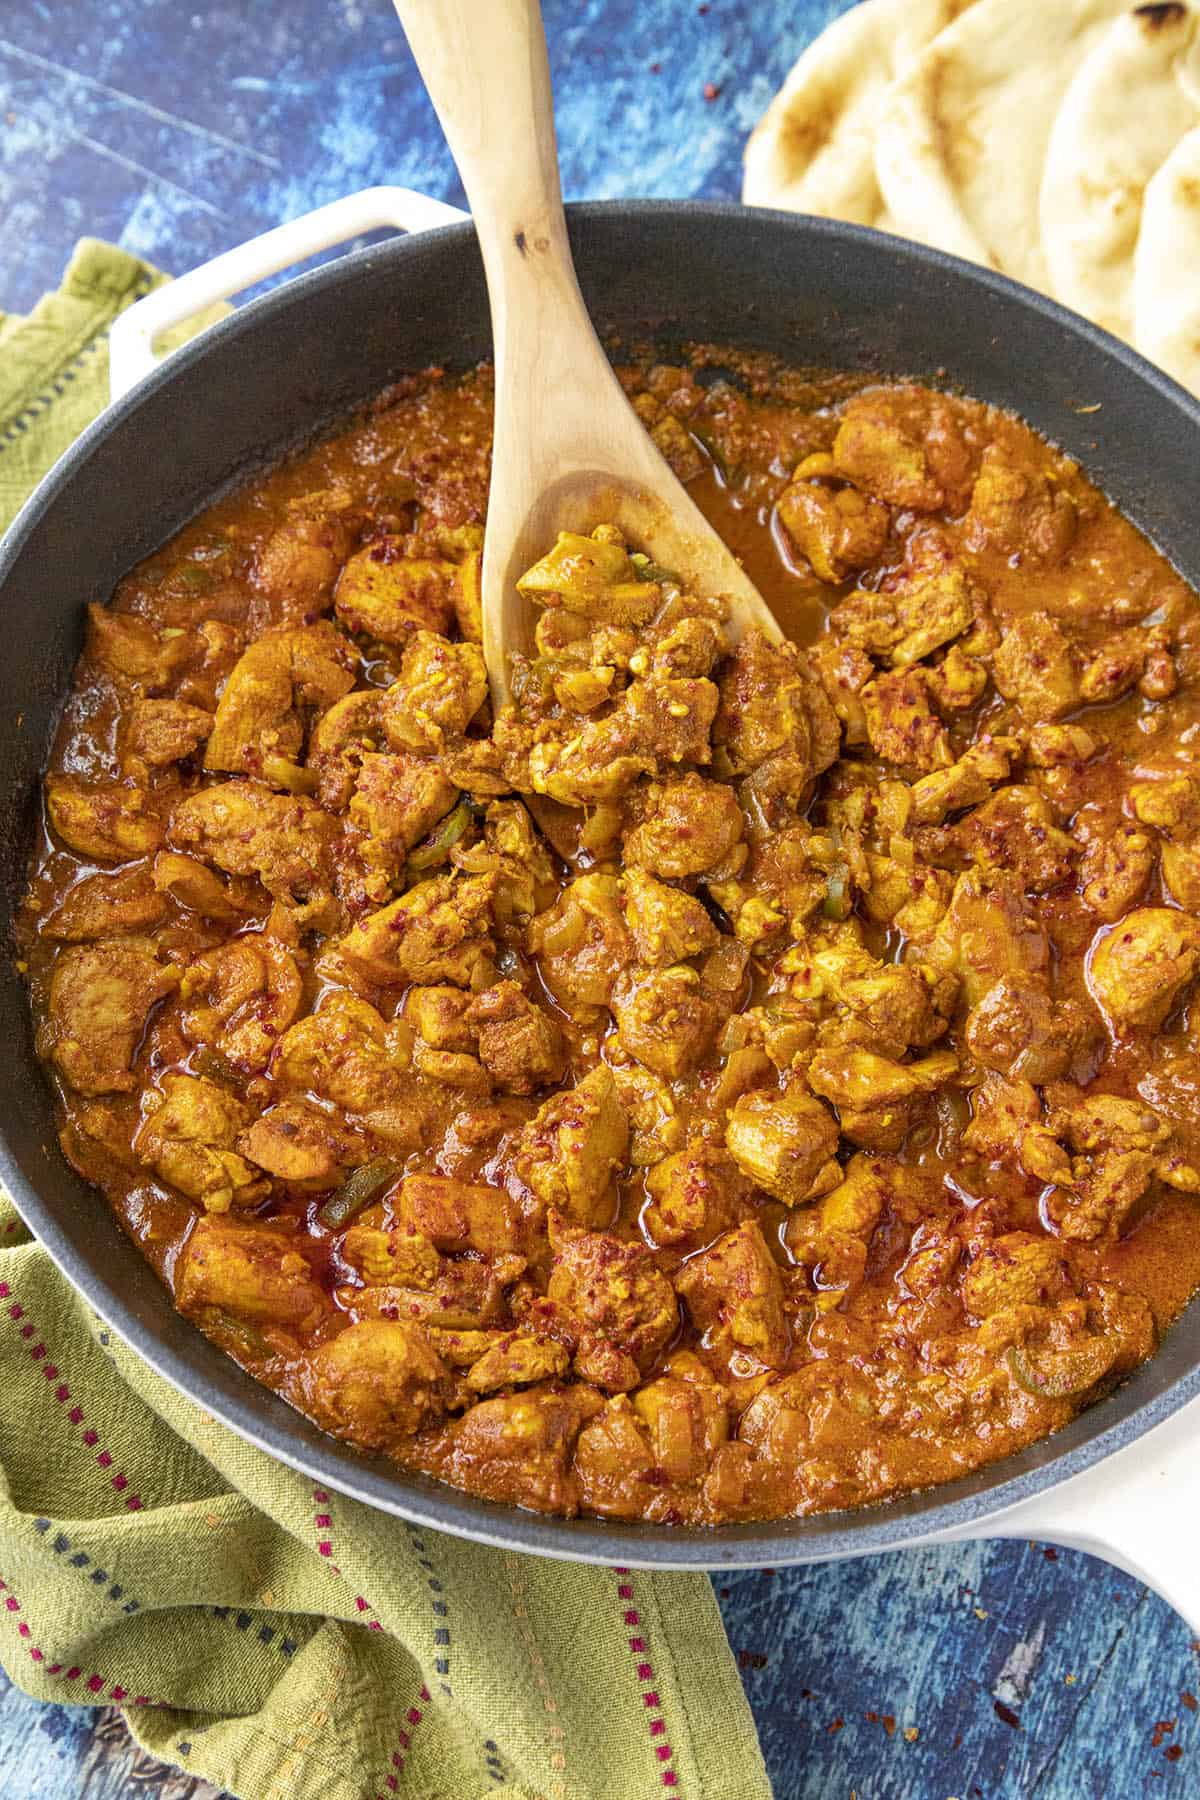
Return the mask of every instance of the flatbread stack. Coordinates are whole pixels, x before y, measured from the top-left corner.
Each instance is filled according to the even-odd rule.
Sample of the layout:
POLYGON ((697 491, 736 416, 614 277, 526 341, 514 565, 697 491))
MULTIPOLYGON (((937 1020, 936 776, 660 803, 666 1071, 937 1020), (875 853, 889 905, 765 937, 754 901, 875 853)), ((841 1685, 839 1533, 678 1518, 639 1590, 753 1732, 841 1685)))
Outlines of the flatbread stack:
POLYGON ((1001 271, 1050 294, 1136 346, 1181 382, 1200 394, 1200 0, 1138 5, 1117 0, 863 0, 825 31, 803 55, 746 145, 743 197, 747 202, 843 219, 906 236, 1001 271))

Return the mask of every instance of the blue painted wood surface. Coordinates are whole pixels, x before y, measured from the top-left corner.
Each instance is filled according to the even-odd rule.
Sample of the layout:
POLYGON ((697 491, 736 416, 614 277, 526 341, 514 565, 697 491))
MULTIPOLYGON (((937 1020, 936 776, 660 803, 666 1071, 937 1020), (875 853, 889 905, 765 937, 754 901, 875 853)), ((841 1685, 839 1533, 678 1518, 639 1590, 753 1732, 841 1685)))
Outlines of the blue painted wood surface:
MULTIPOLYGON (((1081 1555, 997 1542, 810 1569, 718 1576, 718 1592, 780 1800, 1108 1800, 1200 1794, 1200 1717, 1188 1703, 1200 1688, 1200 1660, 1189 1630, 1159 1599, 1125 1577, 1081 1555)), ((462 197, 387 0, 214 0, 190 10, 174 0, 10 0, 0 11, 0 309, 23 310, 55 283, 77 236, 93 232, 177 272, 270 225, 364 184, 395 181, 455 201, 462 197)), ((565 187, 570 196, 738 195, 742 140, 805 42, 844 6, 832 0, 544 0, 554 68, 565 187)), ((0 1678, 0 1800, 111 1800, 133 1793, 175 1800, 211 1792, 138 1754, 114 1714, 34 1704, 0 1678)))

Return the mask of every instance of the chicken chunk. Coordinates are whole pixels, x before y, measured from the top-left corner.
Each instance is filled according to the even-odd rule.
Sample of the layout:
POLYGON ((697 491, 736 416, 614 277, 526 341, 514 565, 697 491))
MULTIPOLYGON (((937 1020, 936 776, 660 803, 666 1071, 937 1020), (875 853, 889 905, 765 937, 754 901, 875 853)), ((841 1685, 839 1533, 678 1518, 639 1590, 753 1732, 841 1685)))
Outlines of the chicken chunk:
POLYGON ((1200 1174, 1176 1153, 1169 1126, 1144 1103, 1106 1094, 1090 1094, 1054 1107, 1047 1128, 1074 1152, 1069 1175, 1061 1178, 1059 1187, 1048 1198, 1045 1211, 1063 1238, 1077 1241, 1116 1236, 1157 1172, 1191 1192, 1200 1184, 1200 1174))
POLYGON ((213 716, 204 709, 178 700, 145 698, 136 701, 130 711, 123 740, 124 754, 152 767, 164 767, 188 757, 206 740, 213 726, 213 716))
POLYGON ((182 1023, 185 1036, 193 1043, 208 1045, 244 1074, 260 1073, 265 1070, 280 1037, 299 1015, 303 1000, 303 981, 295 953, 276 937, 264 932, 239 936, 199 956, 183 974, 180 992, 185 1005, 182 1023))
POLYGON ((176 1298, 181 1312, 202 1322, 222 1313, 255 1323, 291 1328, 305 1335, 332 1312, 332 1307, 294 1236, 277 1226, 251 1224, 231 1215, 211 1214, 199 1218, 180 1256, 176 1276, 176 1298))
POLYGON ((303 795, 277 794, 257 783, 236 779, 206 787, 183 799, 175 808, 168 832, 174 848, 193 853, 231 875, 258 877, 269 893, 293 912, 300 922, 330 922, 330 849, 338 834, 337 822, 303 795))
POLYGON ((452 986, 432 985, 410 988, 405 997, 402 1015, 427 1045, 438 1050, 472 1054, 477 1050, 478 1034, 476 1026, 467 1016, 472 1004, 471 993, 452 986))
POLYGON ((466 1378, 467 1385, 474 1393, 485 1394, 504 1388, 516 1387, 566 1377, 570 1366, 570 1353, 566 1346, 554 1339, 522 1331, 504 1334, 489 1346, 482 1356, 470 1365, 466 1378))
POLYGON ((746 825, 735 794, 727 784, 709 781, 691 772, 678 780, 647 784, 637 795, 636 823, 625 839, 625 865, 643 869, 662 880, 681 880, 693 876, 718 876, 727 871, 737 856, 746 825))
POLYGON ((714 744, 720 746, 733 774, 748 773, 779 756, 797 764, 800 786, 829 768, 839 754, 841 726, 824 690, 801 651, 791 644, 770 644, 758 629, 743 634, 726 664, 720 682, 720 707, 713 733, 714 744))
POLYGON ((983 1246, 967 1266, 962 1279, 962 1297, 966 1311, 983 1320, 1014 1307, 1050 1304, 1067 1292, 1068 1269, 1060 1246, 1050 1237, 1020 1231, 1008 1233, 983 1246))
POLYGON ((299 1019, 281 1038, 272 1065, 272 1075, 283 1092, 301 1093, 312 1092, 332 1106, 362 1116, 397 1099, 404 1085, 404 1066, 396 1052, 383 1019, 368 1003, 340 989, 327 993, 318 1011, 299 1019))
POLYGON ((618 973, 630 961, 631 941, 623 913, 620 880, 614 875, 600 871, 583 874, 563 888, 553 906, 530 922, 527 939, 529 951, 536 957, 543 980, 556 1001, 567 1011, 608 1005, 618 973))
POLYGON ((675 1080, 695 1070, 711 1049, 726 1011, 719 998, 705 988, 697 971, 684 963, 666 969, 623 976, 615 988, 612 1003, 622 1047, 628 1054, 668 1080, 675 1080))
POLYGON ((196 641, 192 633, 169 627, 158 627, 135 615, 116 611, 107 606, 92 604, 87 608, 87 653, 106 673, 146 694, 159 693, 170 686, 196 651, 196 641))
POLYGON ((684 1117, 668 1084, 648 1069, 635 1062, 614 1063, 611 1072, 616 1085, 619 1103, 629 1127, 628 1161, 635 1168, 646 1168, 683 1146, 686 1133, 684 1117))
POLYGON ((430 1336, 419 1324, 404 1320, 370 1319, 353 1324, 314 1352, 306 1376, 307 1397, 316 1417, 328 1429, 373 1449, 395 1448, 444 1411, 452 1396, 451 1373, 436 1351, 430 1336))
POLYGON ((673 766, 687 762, 708 763, 711 754, 709 731, 717 711, 718 691, 708 679, 634 680, 605 714, 588 719, 564 739, 553 735, 535 743, 529 753, 529 775, 533 790, 567 805, 578 806, 620 798, 641 776, 667 773, 673 766))
MULTIPOLYGON (((1078 869, 1084 903, 1100 919, 1111 924, 1124 916, 1144 895, 1154 869, 1157 845, 1148 833, 1109 807, 1086 806, 1074 817, 1073 830, 1084 846, 1078 869)), ((1168 865, 1169 849, 1163 846, 1163 874, 1170 888, 1168 865)), ((1183 898, 1171 888, 1176 898, 1183 898)))
POLYGON ((968 1006, 976 1006, 998 981, 1007 977, 1017 981, 1047 972, 1050 954, 1046 932, 1017 879, 1000 870, 969 870, 957 879, 949 905, 927 949, 922 953, 938 971, 960 977, 968 1006))
POLYGON ((858 1152, 847 1163, 843 1179, 813 1206, 798 1210, 788 1219, 786 1239, 790 1254, 810 1272, 816 1292, 819 1312, 834 1308, 864 1279, 870 1242, 895 1185, 901 1179, 898 1166, 887 1159, 858 1152))
POLYGON ((204 917, 224 924, 236 924, 255 908, 256 899, 265 905, 265 898, 257 886, 244 879, 227 882, 201 861, 180 853, 163 850, 155 856, 152 872, 153 887, 159 896, 168 895, 183 907, 204 917))
POLYGON ((326 610, 331 603, 334 584, 351 546, 348 496, 335 490, 313 493, 291 503, 288 518, 268 537, 257 559, 254 575, 255 585, 268 600, 275 621, 301 622, 326 610))
POLYGON ((384 734, 394 750, 433 754, 444 749, 452 739, 462 734, 487 697, 487 678, 481 650, 472 643, 453 643, 423 628, 412 635, 403 653, 398 681, 386 690, 382 716, 384 734))
POLYGON ((1003 446, 991 443, 984 450, 965 525, 965 541, 974 550, 990 547, 1019 559, 1023 566, 1047 567, 1059 563, 1074 540, 1077 529, 1077 509, 1069 494, 1043 473, 1014 466, 1003 446))
POLYGON ((993 676, 998 692, 1015 703, 1031 726, 1054 721, 1081 703, 1078 669, 1071 645, 1057 622, 1047 614, 1037 611, 1008 622, 993 658, 993 676))
POLYGON ((911 790, 911 823, 915 826, 940 824, 948 815, 985 801, 995 785, 1007 779, 1012 763, 1021 748, 1016 738, 985 735, 969 747, 951 767, 935 770, 913 783, 911 790))
POLYGON ((866 743, 867 735, 865 715, 860 693, 875 674, 875 665, 869 655, 849 642, 827 635, 819 638, 809 649, 810 664, 821 683, 842 727, 844 743, 848 748, 866 743))
POLYGON ((690 895, 655 879, 641 870, 631 867, 624 876, 625 915, 639 962, 649 967, 664 967, 712 948, 720 941, 720 934, 702 903, 690 895))
POLYGON ((490 1258, 521 1251, 527 1235, 521 1216, 504 1189, 427 1174, 410 1175, 401 1187, 398 1205, 401 1226, 424 1237, 440 1251, 451 1253, 471 1251, 490 1258))
POLYGON ((729 1152, 749 1179, 788 1206, 802 1204, 829 1190, 841 1177, 835 1158, 839 1137, 837 1121, 831 1111, 811 1094, 794 1084, 782 1092, 763 1090, 748 1093, 738 1100, 728 1115, 725 1137, 729 1152))
POLYGON ((161 1091, 149 1087, 142 1095, 143 1119, 133 1139, 134 1154, 165 1181, 215 1214, 254 1204, 264 1196, 270 1184, 235 1151, 236 1140, 251 1120, 249 1110, 233 1093, 209 1080, 170 1072, 162 1077, 161 1091))
POLYGON ((1192 981, 1200 964, 1200 923, 1189 915, 1170 908, 1148 907, 1136 909, 1100 937, 1092 950, 1088 971, 1089 989, 1117 1036, 1157 1029, 1192 981))
POLYGON ((282 1183, 321 1190, 336 1184, 347 1162, 358 1160, 364 1154, 353 1133, 323 1112, 298 1100, 284 1100, 262 1112, 236 1140, 236 1149, 242 1157, 282 1183))
POLYGON ((932 547, 925 557, 912 559, 912 543, 910 539, 910 563, 906 579, 886 594, 894 609, 898 636, 888 649, 886 658, 894 668, 914 663, 970 631, 975 621, 975 596, 964 568, 952 560, 948 545, 932 547))
POLYGON ((546 1298, 581 1325, 575 1364, 585 1377, 610 1390, 630 1389, 646 1373, 679 1329, 679 1310, 674 1291, 644 1245, 628 1243, 606 1233, 580 1230, 551 1218, 551 1239, 554 1252, 546 1298))
MULTIPOLYGON (((1200 790, 1189 775, 1177 775, 1135 783, 1129 794, 1138 823, 1155 828, 1162 837, 1161 866, 1163 882, 1171 895, 1188 912, 1200 912, 1200 790)), ((1153 840, 1135 830, 1125 819, 1122 826, 1138 867, 1146 860, 1148 877, 1153 860, 1153 840)), ((1131 901, 1141 897, 1141 889, 1131 895, 1131 901)))
POLYGON ((986 1067, 1012 1079, 1041 1083, 1064 1076, 1095 1034, 1094 1024, 1078 1003, 1068 999, 1052 999, 1046 980, 1033 975, 1022 978, 1002 978, 994 984, 972 1008, 965 1026, 965 1041, 973 1056, 986 1067))
POLYGON ((1081 696, 1085 702, 1096 704, 1111 703, 1141 683, 1148 669, 1154 670, 1149 682, 1153 692, 1147 697, 1162 698, 1174 690, 1177 678, 1171 655, 1171 634, 1168 626, 1131 626, 1106 638, 1090 656, 1081 674, 1081 696))
POLYGON ((851 486, 833 486, 827 480, 805 478, 800 467, 777 501, 777 516, 794 549, 807 560, 820 580, 837 585, 851 572, 865 567, 881 555, 891 529, 888 508, 851 486))
POLYGON ((470 988, 485 985, 493 968, 490 938, 493 880, 489 877, 437 876, 410 889, 398 899, 368 917, 339 941, 339 954, 352 968, 383 987, 405 986, 414 981, 443 982, 470 988))
POLYGON ((876 1149, 897 1150, 912 1122, 915 1106, 954 1079, 958 1068, 957 1057, 952 1051, 937 1051, 915 1062, 904 1064, 862 1049, 820 1050, 808 1067, 808 1079, 814 1090, 838 1109, 841 1132, 853 1141, 876 1149))
POLYGON ((645 1179, 648 1202, 641 1216, 642 1227, 653 1244, 690 1251, 704 1246, 732 1226, 751 1195, 751 1184, 730 1154, 704 1139, 696 1139, 682 1150, 662 1159, 649 1170, 645 1179))
POLYGON ((657 610, 662 594, 657 583, 642 579, 618 532, 603 527, 591 536, 561 531, 552 549, 520 578, 517 585, 522 594, 544 606, 560 606, 587 619, 620 626, 646 625, 657 610))
POLYGON ((354 684, 352 649, 342 635, 326 620, 309 626, 268 632, 245 649, 222 690, 205 755, 206 769, 261 777, 274 785, 287 785, 278 777, 281 766, 297 763, 304 744, 304 720, 300 708, 328 708, 347 694, 354 684))
POLYGON ((831 611, 829 625, 835 641, 844 640, 846 648, 863 655, 880 657, 894 667, 908 666, 969 631, 974 623, 976 607, 972 588, 962 567, 952 561, 949 546, 935 557, 917 558, 883 592, 856 590, 831 611))
POLYGON ((478 1030, 478 1054, 500 1088, 514 1094, 532 1094, 545 1087, 558 1085, 566 1073, 568 1054, 562 1028, 546 1009, 529 1000, 516 983, 508 979, 486 990, 472 1002, 468 1016, 478 1030))
POLYGON ((614 1203, 613 1176, 625 1160, 630 1132, 611 1071, 601 1065, 573 1088, 548 1099, 518 1138, 513 1157, 513 1170, 544 1208, 556 1208, 581 1225, 598 1226, 611 1221, 614 1203))
POLYGON ((945 1027, 934 1011, 930 984, 915 967, 882 963, 861 948, 838 946, 816 951, 802 977, 807 990, 838 1009, 821 1037, 857 1044, 886 1056, 898 1058, 913 1046, 929 1044, 945 1027))
POLYGON ((1007 870, 1019 877, 1029 894, 1045 893, 1063 885, 1072 875, 1075 848, 1072 838, 1057 827, 1052 808, 1042 793, 1034 787, 1016 784, 1004 787, 960 824, 957 835, 968 855, 981 868, 1007 870))
POLYGON ((60 942, 81 942, 128 933, 144 933, 164 920, 169 907, 153 881, 149 866, 140 864, 114 874, 103 872, 84 877, 67 890, 59 904, 42 921, 40 929, 42 936, 60 942))
POLYGON ((150 1012, 178 984, 178 971, 160 964, 153 940, 134 936, 78 945, 63 950, 56 960, 51 979, 44 1047, 66 1082, 78 1092, 91 1095, 132 1090, 136 1084, 131 1067, 150 1012))
POLYGON ((927 674, 919 666, 895 670, 876 679, 861 690, 867 731, 871 747, 880 758, 918 774, 927 775, 938 769, 950 769, 954 760, 947 731, 929 704, 927 674))
POLYGON ((687 1261, 676 1278, 676 1287, 700 1331, 717 1332, 766 1367, 780 1367, 787 1359, 790 1341, 780 1270, 770 1254, 758 1223, 748 1219, 722 1236, 707 1249, 687 1261))
POLYGON ((429 1239, 408 1223, 389 1230, 370 1220, 382 1216, 382 1207, 372 1206, 343 1233, 340 1249, 340 1258, 357 1272, 368 1287, 384 1287, 391 1291, 401 1288, 410 1288, 428 1293, 438 1286, 446 1262, 429 1239))
POLYGON ((446 636, 453 620, 455 567, 452 563, 404 555, 404 539, 388 536, 377 538, 350 557, 339 574, 334 601, 337 616, 350 631, 386 644, 403 645, 414 631, 423 630, 446 636))
POLYGON ((671 1357, 666 1374, 640 1388, 632 1399, 633 1408, 650 1438, 655 1463, 675 1484, 694 1480, 708 1469, 713 1455, 730 1436, 725 1390, 713 1379, 704 1362, 686 1350, 671 1357))
POLYGON ((455 1465, 468 1473, 472 1489, 499 1503, 521 1505, 535 1510, 572 1515, 579 1507, 578 1483, 569 1465, 582 1424, 602 1409, 603 1399, 595 1389, 578 1383, 567 1389, 552 1384, 480 1401, 449 1427, 455 1465))
MULTIPOLYGON (((847 401, 831 453, 838 472, 863 491, 899 508, 922 513, 938 511, 946 499, 945 487, 932 471, 926 445, 930 439, 930 397, 905 388, 869 389, 847 401)), ((939 418, 940 434, 936 441, 945 474, 958 473, 953 467, 954 448, 948 440, 949 418, 939 418)))
POLYGON ((365 857, 370 864, 388 873, 398 870, 408 852, 452 809, 459 797, 459 791, 435 763, 407 754, 365 753, 361 758, 349 811, 350 822, 366 834, 365 857))
POLYGON ((149 808, 149 796, 142 788, 79 779, 71 776, 57 775, 48 777, 45 786, 46 803, 52 827, 67 847, 82 857, 99 862, 125 862, 154 853, 162 842, 163 830, 160 818, 149 808))

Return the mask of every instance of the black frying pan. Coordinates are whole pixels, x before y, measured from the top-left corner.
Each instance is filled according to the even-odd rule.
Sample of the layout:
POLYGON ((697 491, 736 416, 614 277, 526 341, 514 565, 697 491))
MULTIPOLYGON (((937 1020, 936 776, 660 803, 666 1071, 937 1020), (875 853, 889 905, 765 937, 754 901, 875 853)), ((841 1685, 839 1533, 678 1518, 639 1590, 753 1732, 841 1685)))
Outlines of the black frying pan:
MULTIPOLYGON (((49 475, 0 546, 4 654, 0 666, 0 885, 5 951, 0 967, 0 1033, 11 1058, 0 1096, 0 1171, 24 1216, 71 1281, 126 1340, 183 1392, 264 1449, 323 1483, 420 1523, 529 1552, 635 1565, 770 1565, 869 1552, 939 1535, 979 1535, 987 1515, 1042 1494, 1123 1449, 1200 1393, 1200 1301, 1193 1302, 1158 1354, 1119 1390, 1052 1438, 961 1481, 868 1510, 708 1531, 546 1518, 474 1499, 334 1441, 241 1370, 174 1311, 170 1297, 96 1192, 73 1173, 57 1149, 50 1091, 34 1055, 26 991, 14 966, 10 925, 25 879, 40 773, 80 643, 84 603, 107 600, 119 578, 224 490, 318 433, 403 373, 435 362, 465 369, 490 353, 485 287, 471 227, 458 224, 360 252, 295 280, 210 330, 110 408, 49 475)), ((671 349, 692 338, 776 353, 794 364, 852 367, 949 383, 1016 411, 1069 452, 1193 583, 1200 584, 1200 405, 1117 341, 1012 282, 927 250, 864 229, 731 206, 650 202, 578 206, 568 212, 582 290, 601 329, 671 349)))

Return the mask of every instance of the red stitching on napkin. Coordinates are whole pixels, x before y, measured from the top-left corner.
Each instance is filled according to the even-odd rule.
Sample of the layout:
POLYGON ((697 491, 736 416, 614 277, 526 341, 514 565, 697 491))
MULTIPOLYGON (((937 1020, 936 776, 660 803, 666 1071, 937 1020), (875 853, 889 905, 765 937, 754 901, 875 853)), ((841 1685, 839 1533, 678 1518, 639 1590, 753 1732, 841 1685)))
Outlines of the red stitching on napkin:
MULTIPOLYGON (((654 1673, 645 1636, 636 1632, 628 1640, 637 1678, 644 1688, 643 1703, 652 1716, 649 1722, 649 1735, 653 1740, 665 1737, 666 1727, 662 1714, 660 1697, 654 1686, 654 1673)), ((614 1571, 618 1578, 617 1595, 621 1601, 633 1601, 636 1597, 631 1570, 617 1567, 614 1571)), ((673 1760, 672 1746, 666 1742, 656 1742, 653 1746, 657 1761, 668 1766, 673 1760)), ((679 1786, 678 1773, 673 1767, 665 1767, 659 1776, 663 1788, 677 1790, 679 1786)), ((644 1633, 640 1614, 635 1606, 623 1609, 623 1619, 626 1626, 637 1628, 644 1633)))
MULTIPOLYGON (((332 1515, 330 1511, 331 1497, 327 1491, 314 1487, 313 1500, 321 1510, 314 1514, 314 1524, 318 1532, 317 1550, 322 1557, 329 1559, 332 1572, 340 1577, 341 1569, 332 1562, 333 1544, 331 1535, 332 1515)), ((355 1606, 360 1613, 374 1610, 370 1603, 361 1595, 355 1595, 355 1606)), ((375 1619, 367 1621, 369 1630, 382 1631, 380 1623, 375 1619)))
MULTIPOLYGON (((21 1336, 25 1339, 36 1337, 35 1325, 25 1320, 25 1308, 12 1297, 12 1291, 8 1282, 0 1282, 0 1301, 10 1301, 3 1311, 3 1316, 19 1326, 21 1336)), ((42 1371, 47 1380, 58 1383, 54 1388, 54 1398, 65 1410, 72 1397, 68 1383, 59 1381, 61 1370, 54 1362, 45 1364, 42 1371)), ((80 1440, 86 1449, 94 1449, 100 1442, 99 1434, 89 1426, 80 1433, 80 1440)), ((83 1424, 85 1416, 82 1408, 75 1402, 64 1414, 71 1425, 77 1427, 83 1424)), ((101 1448, 94 1459, 100 1469, 109 1470, 113 1465, 113 1457, 107 1449, 101 1448)), ((41 1362, 48 1354, 46 1345, 40 1341, 30 1345, 29 1356, 36 1362, 41 1362)), ((118 1469, 109 1483, 120 1494, 129 1486, 128 1477, 118 1469)), ((143 1503, 135 1492, 124 1499, 126 1510, 139 1511, 143 1503)))
MULTIPOLYGON (((398 1776, 403 1770, 405 1765, 405 1755, 411 1747, 411 1732, 401 1728, 397 1734, 397 1741, 401 1748, 392 1754, 391 1763, 394 1773, 389 1773, 384 1779, 384 1787, 391 1793, 397 1792, 399 1787, 398 1776)), ((406 1714, 406 1721, 413 1730, 423 1717, 421 1709, 414 1705, 409 1708, 406 1714)), ((428 1689, 423 1683, 418 1693, 420 1700, 428 1705, 430 1699, 430 1694, 428 1689)), ((383 1793, 377 1793, 374 1800, 385 1800, 383 1793)))
MULTIPOLYGON (((74 1666, 64 1671, 62 1663, 45 1663, 45 1650, 30 1641, 31 1629, 22 1619, 17 1625, 18 1634, 25 1642, 32 1661, 43 1666, 43 1673, 53 1676, 61 1675, 63 1680, 76 1683, 84 1673, 82 1667, 74 1666)), ((109 1698, 118 1704, 128 1698, 128 1691, 118 1684, 110 1684, 108 1678, 93 1672, 87 1676, 84 1685, 92 1694, 101 1694, 107 1689, 109 1698)), ((5 1595, 4 1607, 7 1612, 15 1614, 22 1610, 20 1601, 4 1580, 0 1578, 0 1589, 5 1595)), ((156 1704, 147 1696, 137 1696, 130 1704, 137 1706, 156 1704)))

